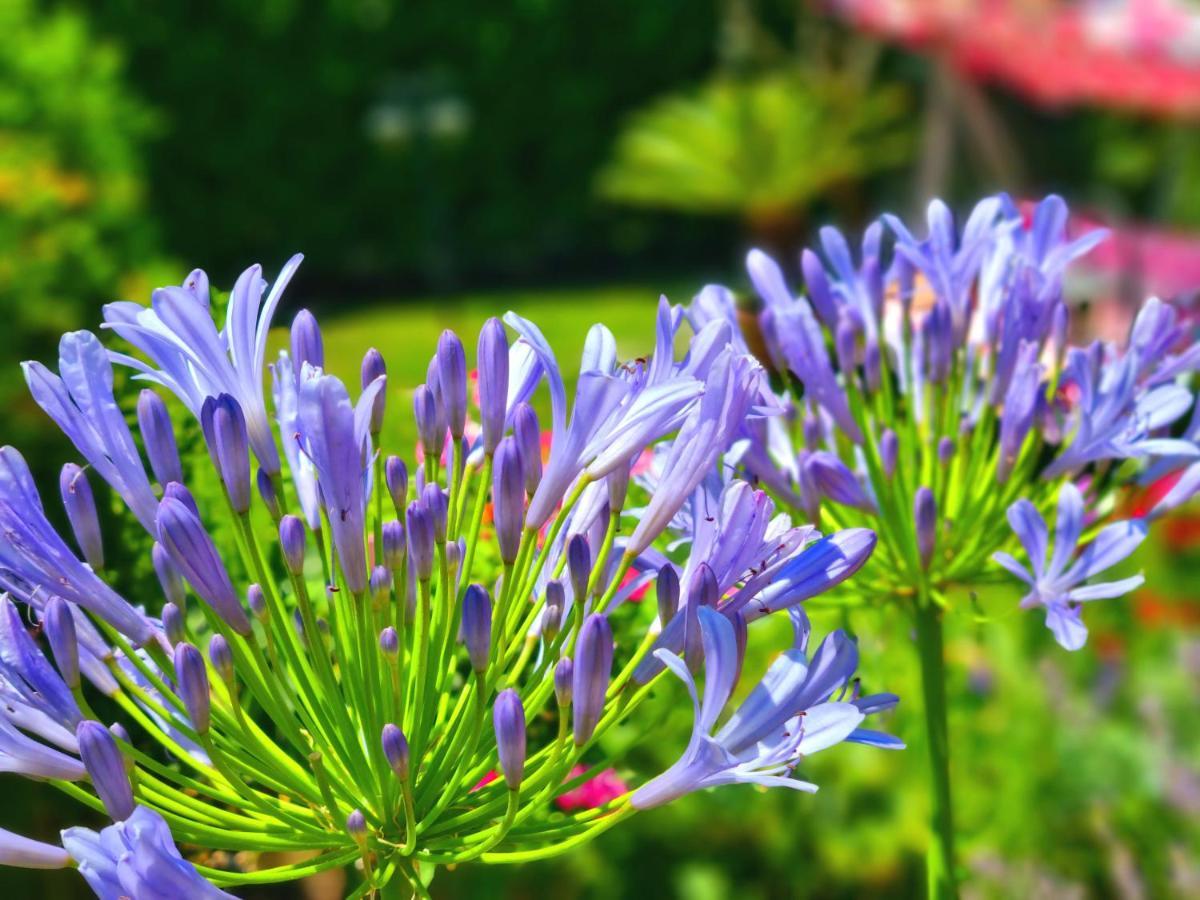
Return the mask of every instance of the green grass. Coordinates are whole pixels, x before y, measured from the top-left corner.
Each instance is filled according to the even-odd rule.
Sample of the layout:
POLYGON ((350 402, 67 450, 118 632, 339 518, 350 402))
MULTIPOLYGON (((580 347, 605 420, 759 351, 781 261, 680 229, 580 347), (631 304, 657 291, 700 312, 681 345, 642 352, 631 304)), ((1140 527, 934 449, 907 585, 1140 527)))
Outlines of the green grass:
MULTIPOLYGON (((416 438, 411 412, 411 392, 423 381, 441 331, 455 329, 467 348, 468 367, 473 368, 478 331, 487 318, 513 310, 537 324, 553 348, 569 383, 576 374, 587 331, 593 322, 603 322, 617 338, 619 355, 624 359, 646 355, 653 346, 655 309, 661 289, 646 285, 614 285, 599 287, 529 290, 481 294, 475 293, 433 299, 383 301, 342 316, 325 312, 320 316, 325 345, 326 369, 344 380, 354 396, 357 391, 362 354, 371 346, 383 353, 389 372, 388 404, 383 443, 385 450, 408 456, 416 438)), ((271 358, 286 344, 286 333, 279 329, 272 336, 271 358)), ((669 295, 678 303, 691 295, 681 289, 669 295)), ((543 390, 539 412, 548 427, 543 390)))

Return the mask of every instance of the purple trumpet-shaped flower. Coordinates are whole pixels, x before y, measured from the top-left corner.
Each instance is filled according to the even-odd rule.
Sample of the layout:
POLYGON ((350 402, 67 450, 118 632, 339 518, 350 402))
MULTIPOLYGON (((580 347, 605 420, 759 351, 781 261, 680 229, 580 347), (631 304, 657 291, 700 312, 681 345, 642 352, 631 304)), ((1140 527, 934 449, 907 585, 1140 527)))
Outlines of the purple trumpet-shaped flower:
POLYGON ((766 675, 720 730, 712 732, 736 685, 741 663, 737 632, 728 619, 707 606, 697 611, 703 638, 705 675, 703 699, 698 696, 694 678, 682 659, 665 649, 655 651, 662 662, 687 686, 693 701, 695 719, 691 740, 681 759, 665 772, 636 790, 630 799, 635 808, 644 809, 660 805, 696 790, 729 783, 749 783, 815 792, 816 785, 793 778, 791 772, 804 757, 846 740, 899 749, 903 744, 883 734, 858 728, 868 714, 895 705, 894 695, 878 695, 846 701, 832 698, 845 687, 857 667, 857 649, 843 632, 832 633, 817 650, 811 662, 807 659, 808 621, 799 610, 792 610, 796 633, 795 645, 774 662, 766 675))
POLYGON ((914 499, 914 518, 919 558, 923 569, 928 569, 935 549, 937 534, 937 507, 933 493, 928 487, 922 486, 917 489, 914 499))
POLYGON ((235 513, 240 515, 248 511, 251 497, 249 449, 245 418, 237 401, 227 393, 214 397, 207 398, 202 406, 200 418, 203 432, 212 462, 217 471, 235 513))
POLYGON ((38 362, 23 363, 26 381, 35 400, 68 437, 96 472, 112 486, 147 530, 153 531, 156 499, 124 415, 114 400, 112 366, 99 340, 91 332, 81 331, 63 335, 59 347, 59 376, 55 375, 38 362))
POLYGON ((496 698, 493 713, 494 727, 500 768, 509 789, 514 791, 519 789, 523 778, 526 755, 526 727, 525 712, 518 693, 511 688, 503 691, 496 698))
POLYGON ((178 643, 174 650, 174 664, 178 696, 183 703, 195 731, 202 735, 208 732, 211 720, 211 705, 209 681, 203 657, 197 648, 187 643, 178 643))
MULTIPOLYGON (((56 664, 66 686, 73 690, 80 685, 79 648, 74 615, 67 601, 59 597, 52 597, 46 604, 43 611, 43 627, 56 664)), ((0 649, 0 658, 7 652, 0 649)))
POLYGON ((520 544, 522 529, 525 519, 525 485, 521 454, 514 439, 505 437, 498 446, 495 456, 493 483, 493 515, 501 560, 506 563, 512 563, 516 559, 520 544))
POLYGON ((58 595, 90 611, 136 642, 149 640, 155 631, 148 619, 114 591, 89 567, 76 557, 46 519, 43 507, 24 459, 10 446, 0 449, 0 560, 0 573, 9 582, 14 576, 32 588, 39 588, 49 594, 58 595))
POLYGON ((286 263, 263 302, 267 285, 257 264, 243 272, 231 291, 225 328, 219 334, 209 311, 208 278, 198 269, 181 286, 156 289, 149 308, 131 302, 111 303, 104 308, 105 324, 152 360, 153 365, 123 354, 112 354, 113 360, 139 371, 143 377, 173 391, 198 419, 205 399, 227 392, 237 400, 245 417, 249 440, 260 465, 274 476, 281 469, 263 398, 262 377, 268 332, 274 312, 302 257, 298 253, 286 263))
MULTIPOLYGON (((367 390, 375 380, 387 376, 387 367, 382 355, 376 348, 370 348, 364 356, 361 366, 360 377, 362 390, 367 390)), ((375 392, 371 407, 369 427, 369 432, 374 439, 378 439, 382 427, 386 404, 386 391, 380 390, 375 392)))
POLYGON ((25 837, 0 828, 0 866, 8 866, 33 869, 59 869, 69 867, 72 862, 71 857, 64 848, 25 837))
POLYGON ((389 765, 399 780, 404 781, 408 779, 410 767, 410 752, 406 738, 402 730, 393 723, 384 724, 381 739, 384 755, 389 765))
POLYGON ((307 446, 307 453, 317 471, 323 500, 327 511, 332 539, 347 587, 353 594, 366 591, 368 576, 363 536, 371 460, 371 447, 368 428, 375 393, 384 389, 385 378, 376 379, 361 395, 356 405, 352 406, 344 385, 332 376, 323 375, 306 381, 301 387, 299 416, 307 446))
POLYGON ((573 702, 573 733, 575 745, 581 747, 589 741, 603 713, 605 697, 611 676, 614 647, 611 627, 606 617, 600 614, 591 614, 584 621, 577 640, 572 686, 573 702))
MULTIPOLYGON (((10 707, 16 702, 25 705, 65 728, 74 728, 81 719, 80 710, 71 692, 66 673, 60 674, 46 658, 26 629, 16 604, 6 595, 0 595, 0 679, 10 707)), ((71 669, 70 646, 61 646, 75 635, 64 633, 67 626, 60 626, 52 650, 68 656, 65 668, 71 669)))
POLYGON ((463 599, 461 629, 463 642, 467 649, 472 669, 477 673, 482 673, 488 668, 492 619, 491 600, 485 588, 478 584, 471 584, 467 588, 463 599))
POLYGON ((195 514, 180 500, 168 497, 160 505, 158 515, 158 531, 159 541, 196 592, 228 625, 241 635, 251 634, 251 624, 234 589, 226 568, 212 540, 195 514))
POLYGON ((151 468, 159 484, 164 486, 171 482, 183 483, 183 472, 169 412, 164 401, 153 390, 144 389, 140 392, 137 407, 137 418, 142 439, 151 468))
POLYGON ((506 331, 499 319, 489 318, 480 331, 477 355, 479 407, 484 451, 489 455, 494 453, 504 433, 508 402, 509 380, 509 349, 506 331))
POLYGON ((1081 619, 1082 603, 1120 596, 1140 586, 1145 579, 1140 574, 1115 581, 1083 585, 1086 581, 1125 559, 1139 546, 1146 536, 1146 525, 1140 521, 1122 521, 1106 525, 1075 559, 1075 553, 1084 525, 1084 497, 1076 486, 1068 481, 1060 488, 1054 545, 1047 561, 1049 533, 1045 520, 1029 500, 1020 499, 1008 508, 1008 519, 1025 550, 1032 568, 1028 570, 1007 553, 997 552, 992 556, 995 561, 1028 585, 1029 591, 1020 603, 1022 608, 1043 607, 1047 625, 1060 645, 1068 650, 1079 650, 1086 642, 1087 630, 1081 619))
POLYGON ((86 562, 96 571, 104 567, 103 547, 100 524, 93 494, 84 470, 72 462, 62 467, 60 478, 60 492, 72 532, 86 562))
POLYGON ((184 860, 175 846, 168 826, 159 813, 139 805, 126 819, 97 832, 78 827, 67 829, 62 834, 64 847, 78 866, 81 874, 99 898, 187 898, 191 900, 237 900, 233 896, 220 890, 204 879, 190 862, 184 860))
POLYGON ((92 784, 110 816, 116 821, 127 820, 135 809, 133 794, 125 759, 109 730, 100 723, 90 720, 82 720, 76 729, 80 755, 92 784))

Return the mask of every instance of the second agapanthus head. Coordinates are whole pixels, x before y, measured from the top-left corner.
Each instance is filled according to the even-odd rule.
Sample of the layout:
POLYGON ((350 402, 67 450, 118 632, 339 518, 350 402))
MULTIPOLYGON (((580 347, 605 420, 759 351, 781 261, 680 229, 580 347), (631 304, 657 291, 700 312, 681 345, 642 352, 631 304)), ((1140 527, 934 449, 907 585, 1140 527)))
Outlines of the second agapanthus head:
MULTIPOLYGON (((881 547, 855 586, 940 606, 1001 575, 991 556, 1017 546, 1005 519, 1026 520, 1028 508, 1044 516, 1064 492, 1076 491, 1089 516, 1108 514, 1121 490, 1147 468, 1180 467, 1200 456, 1195 440, 1175 433, 1195 399, 1193 374, 1200 361, 1195 337, 1169 304, 1153 299, 1141 310, 1124 345, 1073 345, 1065 280, 1068 265, 1105 237, 1099 232, 1068 238, 1066 204, 1052 196, 1026 211, 1002 195, 979 202, 961 227, 947 206, 936 200, 929 208, 927 236, 919 239, 896 217, 886 216, 866 230, 857 261, 839 231, 822 228, 820 251, 805 250, 800 260, 807 296, 793 294, 780 265, 759 251, 751 251, 746 264, 759 307, 746 347, 761 342, 785 416, 747 423, 728 463, 801 514, 835 527, 858 525, 877 529, 881 547)), ((687 312, 694 324, 738 320, 732 293, 711 286, 699 294, 687 312)), ((1040 583, 1046 609, 1068 608, 1077 583, 1056 593, 1044 577, 1040 583)), ((1086 554, 1096 534, 1094 527, 1075 538, 1086 554)), ((1056 628, 1060 643, 1079 646, 1079 629, 1068 639, 1056 628)))

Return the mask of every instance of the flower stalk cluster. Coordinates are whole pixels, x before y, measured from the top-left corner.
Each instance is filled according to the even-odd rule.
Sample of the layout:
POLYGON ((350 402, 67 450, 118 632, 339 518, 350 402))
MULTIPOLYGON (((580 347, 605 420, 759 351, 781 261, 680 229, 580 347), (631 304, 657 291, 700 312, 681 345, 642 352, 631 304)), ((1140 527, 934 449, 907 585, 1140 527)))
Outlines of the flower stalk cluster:
POLYGON ((0 619, 0 760, 5 770, 44 780, 117 823, 98 834, 69 828, 60 847, 0 834, 0 861, 13 865, 76 866, 100 896, 227 896, 220 888, 298 878, 325 869, 357 864, 363 877, 356 894, 421 894, 440 865, 529 861, 574 847, 637 812, 711 785, 744 782, 813 790, 792 773, 807 755, 847 739, 892 748, 900 743, 861 724, 897 701, 893 695, 858 696, 854 642, 836 631, 808 658, 809 628, 800 604, 852 576, 872 554, 875 536, 862 528, 819 534, 779 513, 766 492, 720 478, 719 458, 747 424, 780 412, 760 364, 741 350, 725 321, 697 328, 680 360, 673 351, 684 314, 661 301, 652 356, 622 366, 608 329, 596 325, 588 334, 572 403, 555 354, 534 324, 514 314, 485 323, 477 343, 478 396, 471 402, 467 351, 456 334, 445 332, 411 401, 421 445, 408 460, 380 446, 384 420, 399 404, 380 352, 365 354, 357 397, 325 370, 320 328, 306 311, 292 322, 290 346, 271 366, 272 404, 262 398, 267 329, 298 257, 268 289, 257 266, 243 274, 231 294, 224 330, 216 329, 205 274, 154 293, 152 306, 107 306, 105 323, 140 353, 110 352, 88 331, 64 336, 57 373, 35 362, 25 368, 33 396, 66 432, 85 461, 146 529, 163 600, 126 601, 105 566, 87 470, 70 463, 62 476, 63 499, 82 559, 51 527, 24 461, 13 448, 0 449, 0 580, 7 591, 0 619), (656 691, 677 690, 666 671, 682 680, 695 701, 694 734, 678 764, 591 809, 554 801, 623 762, 605 737, 656 691), (113 390, 113 361, 163 389, 200 421, 208 459, 180 460, 165 399, 152 388, 136 399, 136 437, 113 390), (726 714, 757 620, 781 610, 793 618, 797 639, 736 710, 726 714), (220 869, 183 860, 173 841, 216 851, 308 851, 304 861, 257 871, 220 869), (632 473, 659 446, 666 475, 642 508, 627 503, 632 473), (186 484, 211 464, 223 497, 202 507, 186 484), (544 458, 536 406, 543 383, 550 398, 549 452, 544 458), (687 540, 660 550, 667 526, 687 520, 687 540), (629 598, 653 583, 657 602, 634 607, 629 598), (106 727, 96 710, 119 710, 122 722, 106 727))

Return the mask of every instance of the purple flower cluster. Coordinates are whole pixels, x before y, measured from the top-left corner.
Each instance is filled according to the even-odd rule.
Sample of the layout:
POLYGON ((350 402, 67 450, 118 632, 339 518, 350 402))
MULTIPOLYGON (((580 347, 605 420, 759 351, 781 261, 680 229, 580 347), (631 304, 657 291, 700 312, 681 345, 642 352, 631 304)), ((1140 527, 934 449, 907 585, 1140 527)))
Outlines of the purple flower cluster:
MULTIPOLYGON (((880 549, 861 584, 892 594, 917 594, 944 607, 951 585, 973 585, 991 578, 990 557, 1014 543, 1001 537, 1003 520, 1030 521, 1029 509, 1046 511, 1069 483, 1079 486, 1084 505, 1093 510, 1111 508, 1113 495, 1142 467, 1159 473, 1193 463, 1200 455, 1195 433, 1173 434, 1195 400, 1191 377, 1200 364, 1200 347, 1169 304, 1152 299, 1141 310, 1124 345, 1069 346, 1069 306, 1064 285, 1068 265, 1105 238, 1101 231, 1068 240, 1066 204, 1048 196, 1027 217, 1004 195, 979 202, 961 226, 939 200, 929 206, 927 236, 919 239, 896 216, 885 216, 866 230, 858 260, 838 230, 823 228, 819 250, 804 250, 800 260, 807 296, 794 295, 777 263, 758 250, 750 252, 746 267, 759 303, 755 339, 763 344, 785 416, 747 423, 727 459, 741 474, 813 521, 872 527, 880 533, 880 549)), ((1039 559, 1032 557, 1040 601, 1049 610, 1076 609, 1078 583, 1099 569, 1073 569, 1073 581, 1059 581, 1060 568, 1042 578, 1039 559)), ((698 294, 686 313, 695 326, 738 321, 732 293, 712 285, 698 294)), ((1195 466, 1157 513, 1184 502, 1200 485, 1195 466)), ((1060 616, 1049 623, 1063 646, 1082 644, 1080 624, 1067 639, 1060 616)), ((1121 543, 1104 554, 1107 567, 1132 551, 1133 544, 1121 543)), ((1029 549, 1029 531, 1018 529, 1017 535, 1029 549)), ((1116 596, 1108 587, 1095 596, 1116 596)))

